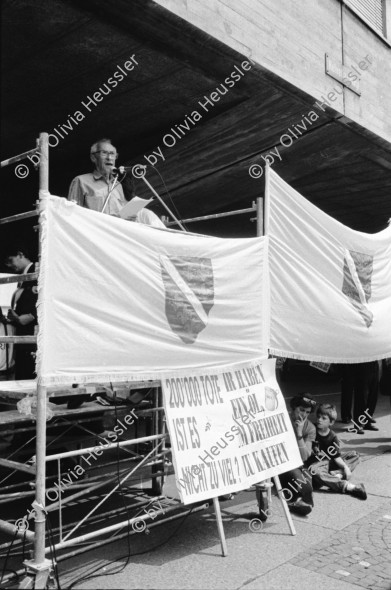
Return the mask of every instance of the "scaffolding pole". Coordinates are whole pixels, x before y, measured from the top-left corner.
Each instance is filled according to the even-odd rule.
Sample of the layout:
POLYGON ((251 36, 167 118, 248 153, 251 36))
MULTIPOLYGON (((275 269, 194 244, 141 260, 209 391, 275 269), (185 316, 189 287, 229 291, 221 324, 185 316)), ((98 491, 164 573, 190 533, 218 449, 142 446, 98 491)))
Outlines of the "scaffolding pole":
MULTIPOLYGON (((28 572, 33 574, 35 579, 34 589, 45 589, 51 569, 51 562, 45 558, 46 516, 45 501, 46 479, 46 426, 47 404, 47 388, 40 384, 40 375, 37 371, 37 388, 36 393, 37 397, 36 436, 36 477, 35 481, 36 489, 35 499, 33 506, 35 513, 35 527, 33 559, 24 562, 28 572)), ((39 199, 36 205, 39 209, 43 198, 47 195, 49 187, 49 146, 47 133, 40 133, 39 140, 39 152, 40 156, 39 169, 39 199)), ((40 216, 39 235, 39 249, 38 262, 40 261, 41 253, 41 218, 40 216)))
MULTIPOLYGON (((45 548, 46 530, 46 517, 47 513, 45 501, 46 489, 46 461, 56 457, 46 458, 47 387, 40 384, 41 374, 37 371, 36 391, 37 401, 36 430, 36 461, 35 498, 33 505, 35 516, 35 525, 33 558, 24 562, 28 574, 32 577, 34 588, 39 589, 46 588, 52 566, 50 561, 44 555, 49 552, 51 548, 45 548)), ((40 133, 37 148, 1 162, 2 167, 19 161, 27 157, 31 154, 39 154, 39 198, 36 203, 36 210, 22 214, 15 215, 2 219, 1 223, 8 223, 22 219, 39 215, 39 249, 38 264, 41 258, 42 232, 41 220, 42 202, 49 193, 49 146, 47 133, 40 133)), ((228 212, 190 219, 185 221, 192 222, 208 219, 212 219, 256 211, 257 235, 265 235, 267 228, 263 226, 267 220, 267 212, 268 202, 267 195, 268 183, 266 183, 265 198, 258 198, 251 208, 228 212)), ((73 531, 69 532, 57 547, 64 547, 86 539, 95 537, 105 531, 118 529, 125 524, 121 523, 92 532, 75 539, 67 539, 73 531)), ((165 419, 156 415, 153 421, 153 429, 155 436, 145 438, 160 438, 163 445, 165 440, 165 419), (163 434, 157 435, 162 428, 163 434)), ((157 476, 165 472, 159 470, 159 455, 156 447, 145 457, 141 463, 148 459, 150 455, 154 456, 155 476, 155 493, 160 496, 162 484, 157 482, 157 476)), ((186 231, 181 223, 170 210, 152 186, 146 179, 144 174, 142 178, 144 182, 165 208, 175 221, 168 224, 177 224, 182 230, 186 231)), ((0 283, 16 282, 36 279, 40 272, 14 277, 5 277, 0 283)), ((35 335, 24 337, 1 337, 0 341, 34 342, 38 339, 35 335)), ((155 390, 154 403, 160 406, 159 391, 155 390)), ((94 509, 95 511, 103 501, 115 491, 116 487, 94 509)), ((223 544, 224 538, 220 536, 222 542, 223 554, 227 554, 223 544)), ((130 475, 129 473, 121 482, 125 481, 130 475)), ((266 173, 266 179, 269 171, 267 166, 266 173)), ((62 453, 62 457, 70 453, 62 453)))
MULTIPOLYGON (((182 219, 182 223, 190 223, 209 220, 238 215, 239 214, 251 213, 252 212, 257 211, 256 206, 253 204, 252 208, 248 208, 237 210, 213 214, 192 218, 182 219)), ((176 221, 167 221, 166 224, 167 227, 178 224, 176 221)))
POLYGON ((13 157, 6 160, 1 161, 1 168, 18 162, 34 154, 39 154, 39 147, 37 147, 23 153, 13 157))

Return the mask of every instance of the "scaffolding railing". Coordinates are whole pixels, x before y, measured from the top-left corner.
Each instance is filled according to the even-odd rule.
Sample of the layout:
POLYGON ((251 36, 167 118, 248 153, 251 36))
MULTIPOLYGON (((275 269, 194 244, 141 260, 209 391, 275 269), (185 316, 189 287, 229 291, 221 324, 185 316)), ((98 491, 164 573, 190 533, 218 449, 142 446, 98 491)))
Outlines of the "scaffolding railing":
MULTIPOLYGON (((35 382, 36 392, 36 442, 35 465, 28 468, 23 464, 13 461, 2 460, 3 464, 14 470, 35 474, 35 499, 32 505, 34 514, 35 532, 27 531, 26 538, 34 544, 33 558, 24 562, 27 573, 34 577, 34 588, 45 588, 53 563, 45 557, 47 553, 51 553, 52 547, 60 549, 78 544, 82 537, 71 538, 72 534, 79 528, 81 523, 77 523, 76 527, 63 538, 62 523, 62 505, 66 505, 70 498, 66 498, 54 503, 46 508, 46 463, 55 459, 60 462, 62 458, 73 457, 81 453, 85 453, 88 449, 58 453, 54 456, 46 454, 46 431, 47 409, 49 388, 40 385, 40 375, 38 371, 35 382), (46 546, 46 521, 48 511, 57 508, 59 512, 59 542, 46 546)), ((152 492, 159 496, 161 490, 160 477, 162 483, 165 471, 163 458, 169 451, 165 449, 166 434, 160 390, 153 384, 152 388, 154 392, 152 415, 152 435, 110 445, 106 450, 112 447, 123 448, 133 445, 138 445, 144 441, 148 443, 159 443, 144 458, 138 455, 136 459, 143 458, 123 479, 123 483, 138 469, 145 464, 152 467, 152 492)), ((39 197, 34 211, 14 215, 0 219, 0 225, 15 222, 36 216, 39 217, 39 242, 38 270, 41 254, 41 222, 40 218, 41 202, 49 193, 49 146, 47 133, 41 133, 37 142, 38 147, 1 162, 1 167, 9 166, 26 158, 33 154, 39 154, 39 197)), ((10 336, 0 336, 0 343, 19 345, 29 343, 37 343, 38 335, 25 336, 14 335, 10 336)), ((118 530, 132 523, 134 518, 127 521, 82 534, 83 540, 92 539, 109 531, 118 530)), ((0 279, 0 284, 13 283, 21 283, 38 279, 40 270, 36 272, 9 276, 0 279)), ((80 496, 88 494, 91 489, 109 484, 107 479, 96 484, 92 481, 87 488, 73 495, 80 496)), ((0 529, 8 533, 13 526, 5 521, 0 521, 0 529)), ((104 501, 100 501, 81 522, 84 522, 104 501)), ((172 516, 159 520, 154 526, 177 517, 172 516)), ((176 506, 166 507, 166 512, 170 512, 179 506, 175 501, 176 506)), ((112 494, 112 489, 104 498, 104 500, 112 494)), ((20 535, 16 528, 15 538, 20 535)), ((144 387, 152 385, 145 381, 144 387)), ((145 520, 147 516, 137 518, 145 520)), ((140 388, 139 382, 135 387, 140 388)), ((86 549, 81 547, 80 552, 86 549)))
MULTIPOLYGON (((45 558, 45 530, 46 526, 45 503, 45 481, 46 463, 45 459, 46 449, 46 419, 47 403, 46 388, 37 382, 37 422, 36 445, 36 490, 35 501, 36 511, 34 541, 34 558, 26 564, 36 576, 36 587, 41 587, 44 580, 45 585, 51 566, 51 562, 45 558)), ((39 197, 34 214, 38 214, 41 200, 48 191, 49 187, 49 146, 47 133, 40 133, 36 148, 33 149, 1 162, 1 168, 23 160, 33 154, 39 154, 39 197)), ((1 336, 0 342, 19 344, 29 342, 37 343, 37 336, 1 336)), ((28 273, 17 277, 0 279, 0 283, 29 281, 37 279, 37 273, 28 273)), ((18 221, 27 217, 23 214, 5 218, 5 222, 18 221)), ((40 238, 39 241, 39 249, 38 264, 40 257, 40 238)), ((28 217, 33 215, 27 214, 28 217)))
MULTIPOLYGON (((180 220, 182 224, 187 224, 202 221, 212 220, 249 213, 256 213, 255 217, 250 219, 252 221, 256 221, 256 235, 260 236, 264 235, 264 201, 263 197, 259 197, 253 202, 251 207, 242 209, 225 212, 223 212, 185 219, 180 220)), ((168 218, 164 218, 164 222, 167 227, 179 225, 178 221, 169 221, 168 218)))
MULTIPOLYGON (((34 542, 33 559, 23 562, 28 572, 35 577, 35 588, 45 588, 52 564, 45 556, 52 549, 45 547, 47 511, 56 508, 58 503, 45 508, 46 484, 46 462, 53 460, 60 460, 65 457, 80 454, 80 450, 46 456, 46 428, 48 393, 48 388, 40 384, 40 376, 38 372, 36 382, 36 449, 35 478, 35 499, 33 503, 35 518, 35 531, 27 536, 34 542)), ((36 148, 1 162, 1 168, 20 161, 33 154, 39 154, 39 196, 35 210, 0 219, 0 225, 15 222, 40 215, 42 199, 49 194, 49 146, 47 133, 40 133, 36 148)), ((153 436, 112 444, 124 447, 138 443, 142 440, 159 441, 158 445, 142 460, 141 464, 151 457, 155 462, 167 453, 164 447, 164 442, 167 436, 162 415, 162 400, 155 388, 153 420, 153 436), (162 444, 161 452, 157 447, 162 444)), ((179 221, 171 214, 175 220, 166 225, 177 225, 183 229, 182 223, 188 223, 254 212, 258 237, 263 235, 263 198, 258 198, 251 208, 200 217, 179 221)), ((117 530, 132 521, 128 520, 72 539, 69 532, 64 538, 60 523, 60 541, 53 547, 64 548, 97 536, 101 533, 117 530)), ((0 284, 38 280, 39 271, 37 272, 0 278, 0 284)), ((0 342, 5 343, 24 344, 37 342, 38 336, 0 336, 0 342)), ((39 244, 38 269, 41 255, 41 220, 39 226, 39 244)), ((171 516, 150 526, 155 526, 160 523, 171 520, 177 516, 171 516)), ((152 476, 153 484, 161 473, 157 470, 152 476)), ((144 178, 143 179, 156 196, 156 192, 144 178)), ((195 511, 202 509, 206 506, 199 506, 195 511)), ((127 474, 123 480, 129 479, 127 474)), ((61 499, 58 507, 61 509, 61 499)), ((75 495, 84 493, 79 491, 75 495)), ((88 550, 84 548, 79 551, 88 550)), ((171 512, 172 508, 166 511, 171 512)))

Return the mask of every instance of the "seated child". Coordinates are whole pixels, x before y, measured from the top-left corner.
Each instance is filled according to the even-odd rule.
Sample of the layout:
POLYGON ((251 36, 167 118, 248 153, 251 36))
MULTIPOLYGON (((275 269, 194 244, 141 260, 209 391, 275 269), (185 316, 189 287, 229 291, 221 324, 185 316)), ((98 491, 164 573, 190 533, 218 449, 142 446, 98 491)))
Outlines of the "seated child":
POLYGON ((363 500, 367 500, 367 495, 363 484, 353 484, 348 481, 352 472, 356 467, 359 462, 359 454, 355 451, 351 451, 341 455, 339 439, 330 427, 334 424, 337 418, 337 413, 336 406, 331 404, 321 404, 317 409, 316 413, 317 417, 316 428, 316 440, 313 446, 314 453, 309 462, 309 471, 312 476, 312 483, 314 488, 319 487, 326 486, 333 491, 340 493, 346 493, 363 500))

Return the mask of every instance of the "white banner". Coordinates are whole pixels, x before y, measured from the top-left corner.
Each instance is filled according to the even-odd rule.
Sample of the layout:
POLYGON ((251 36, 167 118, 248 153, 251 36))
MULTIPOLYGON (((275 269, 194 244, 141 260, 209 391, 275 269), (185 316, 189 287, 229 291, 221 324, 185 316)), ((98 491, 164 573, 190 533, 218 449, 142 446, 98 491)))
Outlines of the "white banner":
POLYGON ((222 239, 160 229, 127 221, 82 208, 61 198, 50 196, 44 199, 42 222, 42 247, 39 282, 38 317, 40 327, 38 341, 38 379, 43 385, 102 381, 159 379, 175 370, 202 371, 207 367, 222 366, 258 358, 267 358, 269 341, 269 294, 266 238, 222 239))
MULTIPOLYGON (((17 283, 6 283, 4 284, 0 284, 0 308, 4 316, 7 316, 8 310, 11 306, 12 295, 13 295, 17 288, 17 283)), ((0 371, 5 371, 14 366, 14 343, 7 344, 5 343, 0 343, 0 371)), ((13 325, 6 323, 0 323, 0 336, 10 336, 15 334, 15 328, 13 325)), ((0 278, 7 277, 14 273, 0 273, 0 278)))
POLYGON ((201 375, 183 371, 162 380, 165 412, 169 431, 175 469, 177 486, 182 502, 186 504, 245 489, 253 484, 302 465, 302 461, 285 402, 275 378, 275 358, 264 361, 248 363, 222 369, 211 369, 201 375))
POLYGON ((266 212, 268 225, 271 302, 271 353, 280 356, 329 363, 354 363, 375 360, 391 356, 391 227, 373 235, 352 230, 324 213, 297 192, 270 169, 269 198, 266 212))
MULTIPOLYGON (((0 371, 7 371, 11 369, 14 365, 14 343, 0 343, 0 371)), ((0 336, 11 336, 15 334, 15 327, 12 325, 5 322, 0 322, 0 336)))
MULTIPOLYGON (((7 311, 11 306, 12 296, 17 288, 17 283, 5 283, 0 285, 0 307, 2 308, 4 315, 7 315, 7 311)), ((0 278, 10 277, 15 273, 0 273, 0 278)))

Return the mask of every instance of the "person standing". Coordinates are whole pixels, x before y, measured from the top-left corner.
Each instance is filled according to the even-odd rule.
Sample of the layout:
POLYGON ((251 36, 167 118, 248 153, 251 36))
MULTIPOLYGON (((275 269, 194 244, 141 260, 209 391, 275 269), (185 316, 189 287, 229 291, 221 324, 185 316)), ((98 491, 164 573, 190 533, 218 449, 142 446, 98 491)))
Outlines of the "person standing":
MULTIPOLYGON (((104 138, 94 143, 90 149, 90 159, 94 166, 93 172, 77 176, 72 180, 67 199, 83 207, 100 212, 110 215, 119 216, 121 210, 134 195, 133 181, 125 175, 119 182, 119 176, 115 171, 115 164, 118 157, 117 151, 110 139, 104 138)), ((138 212, 133 221, 160 228, 166 228, 156 214, 144 208, 138 212)))
MULTIPOLYGON (((14 293, 12 297, 11 308, 8 310, 7 319, 15 328, 15 335, 20 336, 34 335, 37 322, 37 314, 36 310, 37 298, 37 281, 26 281, 18 284, 18 288, 14 293)), ((14 349, 15 361, 15 380, 31 379, 35 379, 35 360, 36 344, 16 344, 14 349)), ((5 262, 6 266, 19 274, 24 274, 36 272, 36 265, 31 261, 30 256, 26 248, 15 248, 10 250, 5 262)))
POLYGON ((341 385, 341 422, 345 424, 349 424, 352 419, 352 410, 354 391, 354 379, 355 373, 354 368, 355 366, 348 364, 342 364, 341 367, 342 374, 341 385))
POLYGON ((109 196, 104 213, 111 215, 118 215, 121 210, 126 203, 126 201, 121 183, 118 182, 118 177, 112 173, 118 156, 116 148, 112 144, 110 139, 101 139, 93 144, 90 149, 90 159, 94 166, 93 172, 77 176, 72 181, 69 189, 68 200, 72 201, 81 206, 96 211, 102 211, 103 207, 108 196, 109 196))
POLYGON ((381 361, 373 361, 368 364, 367 370, 368 380, 368 386, 366 407, 367 413, 370 417, 367 424, 365 424, 363 428, 366 430, 378 431, 379 429, 373 425, 377 422, 374 417, 374 415, 377 403, 380 385, 379 386, 380 378, 380 367, 381 361))
POLYGON ((379 386, 379 365, 378 361, 371 361, 362 363, 346 364, 342 366, 343 375, 341 385, 341 418, 343 423, 350 423, 352 416, 352 403, 353 405, 353 419, 355 423, 355 433, 360 435, 364 434, 364 430, 368 430, 377 431, 378 429, 374 424, 376 421, 373 417, 376 408, 379 386), (366 419, 363 428, 361 421, 366 419), (371 416, 369 419, 368 414, 371 416))

